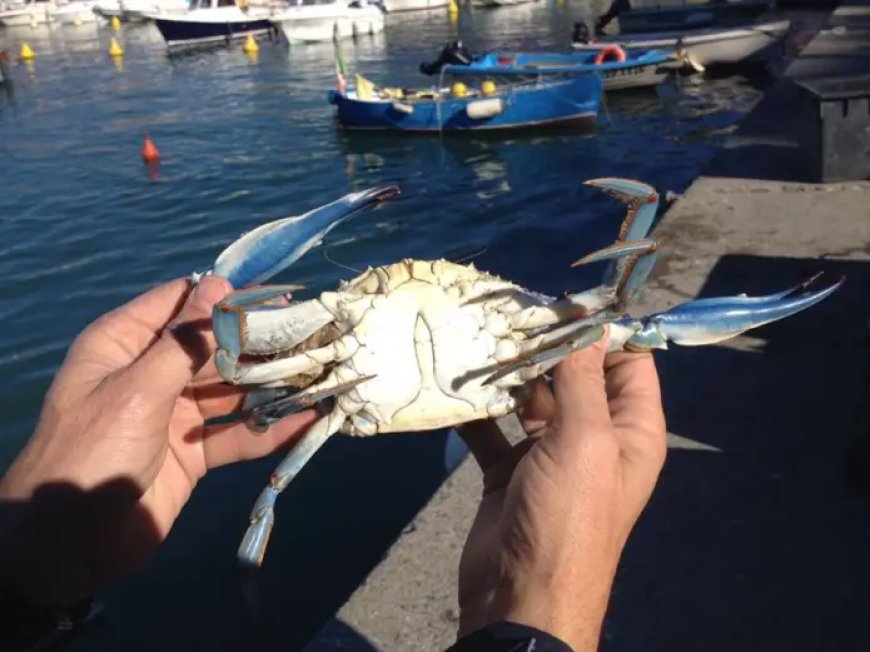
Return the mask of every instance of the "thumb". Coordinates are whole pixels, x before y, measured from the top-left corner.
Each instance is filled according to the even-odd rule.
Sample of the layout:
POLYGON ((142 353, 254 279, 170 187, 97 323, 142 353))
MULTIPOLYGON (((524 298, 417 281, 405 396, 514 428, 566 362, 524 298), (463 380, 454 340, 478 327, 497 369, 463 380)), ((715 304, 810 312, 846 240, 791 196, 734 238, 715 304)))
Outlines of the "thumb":
POLYGON ((554 374, 554 394, 556 401, 556 414, 561 427, 555 429, 554 433, 565 433, 572 430, 569 426, 592 430, 611 426, 611 421, 607 398, 604 371, 604 359, 606 351, 607 339, 606 335, 597 342, 580 351, 574 352, 556 367, 554 374))
POLYGON ((228 281, 218 276, 205 276, 191 291, 181 309, 173 320, 168 323, 157 340, 129 369, 129 379, 139 391, 156 400, 174 400, 210 358, 215 348, 211 327, 212 310, 214 305, 225 297, 232 289, 228 281))

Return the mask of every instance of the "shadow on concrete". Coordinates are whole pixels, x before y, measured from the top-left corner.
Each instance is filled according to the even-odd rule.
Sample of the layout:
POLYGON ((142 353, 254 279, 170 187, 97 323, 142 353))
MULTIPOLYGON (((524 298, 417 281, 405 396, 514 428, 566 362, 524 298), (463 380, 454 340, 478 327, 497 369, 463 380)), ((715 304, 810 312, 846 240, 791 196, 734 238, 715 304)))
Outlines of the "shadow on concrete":
MULTIPOLYGON (((813 309, 752 333, 765 342, 755 351, 719 347, 675 348, 658 356, 669 431, 720 450, 671 449, 660 484, 631 541, 618 574, 603 650, 754 650, 866 650, 866 618, 870 595, 870 505, 867 495, 849 488, 845 471, 855 432, 856 407, 867 389, 867 321, 870 316, 870 264, 823 260, 726 256, 714 267, 701 296, 773 291, 821 269, 833 275, 845 274, 848 280, 840 291, 813 309)), ((854 468, 866 483, 870 468, 866 458, 854 468)))
MULTIPOLYGON (((105 597, 105 614, 66 649, 87 650, 299 650, 321 629, 381 559, 395 539, 445 479, 445 431, 361 439, 339 436, 332 438, 280 498, 276 511, 277 519, 259 582, 259 611, 253 615, 244 594, 244 582, 236 567, 235 550, 246 526, 252 503, 281 457, 277 456, 214 471, 201 483, 152 564, 105 597)), ((372 647, 357 647, 347 649, 368 650, 372 647)))

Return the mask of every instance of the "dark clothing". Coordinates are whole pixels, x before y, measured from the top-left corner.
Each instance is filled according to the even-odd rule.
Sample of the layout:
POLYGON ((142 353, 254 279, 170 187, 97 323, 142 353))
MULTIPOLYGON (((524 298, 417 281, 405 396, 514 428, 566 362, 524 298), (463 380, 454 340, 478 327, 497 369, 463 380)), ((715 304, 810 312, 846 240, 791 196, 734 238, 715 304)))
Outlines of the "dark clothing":
POLYGON ((512 622, 499 622, 480 629, 462 638, 449 648, 446 652, 573 652, 571 648, 564 642, 547 633, 532 627, 512 622))

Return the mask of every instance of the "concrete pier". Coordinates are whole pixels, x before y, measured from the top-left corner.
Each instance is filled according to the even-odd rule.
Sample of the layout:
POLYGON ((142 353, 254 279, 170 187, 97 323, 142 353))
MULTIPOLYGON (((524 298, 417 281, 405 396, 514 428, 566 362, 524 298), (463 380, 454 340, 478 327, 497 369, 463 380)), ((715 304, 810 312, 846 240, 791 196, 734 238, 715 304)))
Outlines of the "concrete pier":
MULTIPOLYGON (((865 406, 870 285, 870 181, 822 185, 800 183, 795 125, 788 121, 789 94, 783 85, 764 98, 708 169, 669 210, 656 230, 661 259, 636 314, 661 310, 695 297, 778 291, 820 270, 830 277, 847 276, 846 285, 828 300, 800 315, 717 346, 674 349, 657 356, 668 420, 670 452, 659 486, 630 541, 618 574, 602 646, 605 650, 853 650, 866 648, 866 618, 870 595, 868 492, 870 472, 865 406)), ((473 460, 467 458, 402 534, 383 561, 306 649, 310 650, 442 650, 454 641, 457 624, 456 575, 460 553, 480 496, 481 476, 473 460)), ((806 60, 793 63, 789 75, 798 76, 825 57, 865 57, 867 41, 851 43, 844 51, 830 44, 837 32, 824 32, 804 50, 806 60)), ((829 28, 853 19, 870 28, 870 7, 851 4, 834 12, 829 28)))

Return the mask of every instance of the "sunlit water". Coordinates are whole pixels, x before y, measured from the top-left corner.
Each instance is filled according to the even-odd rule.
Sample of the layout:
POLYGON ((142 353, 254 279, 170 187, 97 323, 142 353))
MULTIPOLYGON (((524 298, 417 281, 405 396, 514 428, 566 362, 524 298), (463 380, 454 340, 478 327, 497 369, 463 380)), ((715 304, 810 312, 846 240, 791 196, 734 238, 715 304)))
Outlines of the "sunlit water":
MULTIPOLYGON (((687 77, 653 91, 609 96, 594 134, 479 138, 357 134, 337 130, 324 95, 335 83, 332 45, 287 48, 281 43, 263 42, 257 59, 245 55, 239 46, 170 56, 153 26, 127 27, 119 34, 127 55, 118 63, 106 55, 111 31, 106 27, 0 30, 0 47, 15 53, 23 39, 38 53, 35 63, 13 65, 14 93, 0 93, 0 361, 2 429, 0 463, 5 467, 33 428, 42 396, 74 335, 95 317, 160 281, 208 268, 221 248, 241 233, 266 220, 303 212, 352 190, 392 182, 402 188, 402 197, 343 225, 280 279, 321 289, 359 269, 407 257, 463 259, 476 252, 475 264, 537 289, 553 293, 590 284, 596 280, 568 266, 573 259, 614 239, 622 212, 615 202, 580 185, 585 178, 618 175, 643 179, 663 191, 684 189, 760 93, 758 84, 739 77, 707 81, 687 77), (155 179, 138 156, 144 132, 150 132, 164 156, 155 179)), ((431 84, 415 70, 459 32, 474 52, 489 48, 564 49, 569 42, 571 21, 586 14, 585 6, 544 3, 475 13, 464 10, 456 27, 443 11, 389 16, 385 34, 343 44, 348 68, 395 85, 431 84)), ((242 499, 248 503, 257 490, 248 486, 242 499)), ((233 546, 238 528, 225 534, 233 546)))

